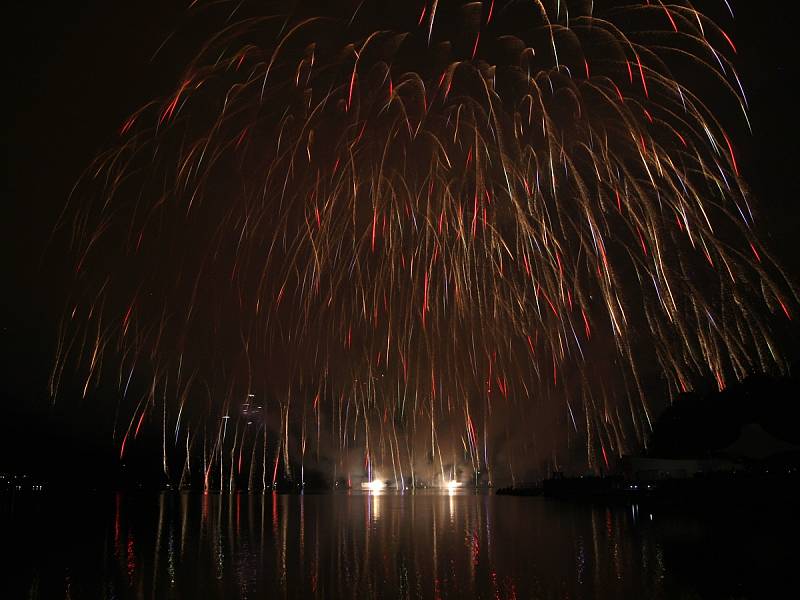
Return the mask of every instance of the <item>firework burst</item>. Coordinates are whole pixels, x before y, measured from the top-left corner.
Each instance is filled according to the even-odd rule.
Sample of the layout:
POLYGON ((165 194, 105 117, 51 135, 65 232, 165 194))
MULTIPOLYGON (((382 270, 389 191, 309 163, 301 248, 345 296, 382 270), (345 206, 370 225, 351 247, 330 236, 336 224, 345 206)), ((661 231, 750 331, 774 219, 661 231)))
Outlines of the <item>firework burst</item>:
MULTIPOLYGON (((265 487, 321 449, 343 473, 350 450, 357 450, 371 482, 374 468, 390 469, 398 483, 428 465, 452 482, 457 464, 477 474, 491 469, 498 432, 552 428, 582 437, 587 466, 596 469, 646 440, 651 417, 640 370, 657 371, 672 393, 692 388, 697 379, 711 375, 720 386, 751 371, 782 367, 768 324, 772 312, 789 318, 797 297, 754 234, 752 205, 740 176, 731 127, 747 126, 747 100, 731 60, 737 50, 729 34, 688 2, 492 1, 363 2, 330 7, 312 2, 296 7, 217 3, 195 9, 213 17, 220 9, 222 27, 199 51, 170 95, 141 108, 120 127, 120 142, 91 165, 65 213, 75 255, 75 290, 68 303, 52 385, 54 392, 69 361, 80 360, 84 395, 115 370, 120 392, 118 432, 121 456, 148 421, 162 428, 165 474, 180 450, 184 477, 201 472, 206 485, 259 478, 265 487), (737 108, 740 122, 730 126, 714 115, 716 105, 737 108)), ((555 446, 552 439, 538 448, 545 460, 555 446)))

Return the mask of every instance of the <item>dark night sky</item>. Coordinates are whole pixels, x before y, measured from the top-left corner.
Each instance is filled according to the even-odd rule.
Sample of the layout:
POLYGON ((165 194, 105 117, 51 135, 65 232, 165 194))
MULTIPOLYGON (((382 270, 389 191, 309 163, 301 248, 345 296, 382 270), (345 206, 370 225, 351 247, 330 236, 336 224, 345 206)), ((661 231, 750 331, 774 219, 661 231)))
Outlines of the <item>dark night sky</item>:
MULTIPOLYGON (((55 278, 52 265, 60 250, 45 250, 50 232, 74 181, 95 154, 111 141, 124 118, 150 98, 166 93, 191 54, 192 39, 170 43, 152 64, 149 58, 181 20, 186 2, 144 0, 124 3, 95 0, 87 2, 15 2, 13 8, 5 7, 4 94, 7 104, 3 133, 6 155, 2 314, 2 410, 0 418, 0 467, 36 461, 59 442, 48 438, 60 430, 62 442, 94 439, 93 408, 58 407, 50 410, 46 390, 59 313, 63 304, 63 284, 55 278)), ((791 274, 800 274, 800 254, 796 250, 799 216, 797 95, 790 91, 798 83, 797 19, 800 9, 792 2, 770 3, 734 0, 738 15, 734 33, 740 50, 738 64, 752 107, 754 137, 737 136, 746 178, 757 194, 765 240, 791 274)), ((698 7, 722 5, 721 0, 697 0, 698 7)))

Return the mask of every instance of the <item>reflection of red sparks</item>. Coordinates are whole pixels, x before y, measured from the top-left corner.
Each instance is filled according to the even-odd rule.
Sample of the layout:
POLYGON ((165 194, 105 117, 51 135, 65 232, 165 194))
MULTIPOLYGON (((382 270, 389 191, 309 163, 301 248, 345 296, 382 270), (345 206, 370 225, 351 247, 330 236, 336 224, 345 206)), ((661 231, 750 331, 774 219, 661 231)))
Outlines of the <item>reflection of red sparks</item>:
POLYGON ((362 483, 362 489, 368 490, 372 492, 377 492, 383 490, 385 486, 384 482, 380 480, 374 480, 362 483))

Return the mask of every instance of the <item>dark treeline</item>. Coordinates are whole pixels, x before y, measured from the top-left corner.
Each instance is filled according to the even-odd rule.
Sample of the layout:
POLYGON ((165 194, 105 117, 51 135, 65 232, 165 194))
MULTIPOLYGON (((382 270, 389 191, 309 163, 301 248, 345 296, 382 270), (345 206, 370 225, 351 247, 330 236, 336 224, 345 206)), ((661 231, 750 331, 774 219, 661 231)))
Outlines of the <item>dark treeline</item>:
POLYGON ((797 425, 800 420, 800 385, 794 368, 792 376, 776 377, 765 375, 753 375, 721 391, 702 395, 695 393, 681 394, 662 414, 656 422, 648 446, 648 456, 679 459, 709 457, 734 444, 739 438, 744 427, 752 424, 760 426, 766 433, 785 444, 800 444, 800 429, 797 425))

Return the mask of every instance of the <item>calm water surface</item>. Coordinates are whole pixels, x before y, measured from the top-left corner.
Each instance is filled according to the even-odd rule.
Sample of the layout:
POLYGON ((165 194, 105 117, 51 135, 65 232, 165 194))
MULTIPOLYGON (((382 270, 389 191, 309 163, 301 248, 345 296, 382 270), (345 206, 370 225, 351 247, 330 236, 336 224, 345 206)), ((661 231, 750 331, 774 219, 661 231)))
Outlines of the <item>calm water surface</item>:
POLYGON ((3 587, 10 587, 10 598, 313 598, 495 598, 725 598, 776 597, 794 578, 794 540, 782 517, 763 510, 756 515, 733 511, 700 515, 654 514, 640 507, 601 507, 557 502, 546 499, 467 494, 426 494, 228 495, 166 492, 159 494, 99 494, 91 495, 27 494, 2 498, 3 587))

